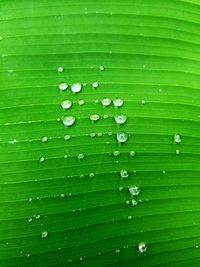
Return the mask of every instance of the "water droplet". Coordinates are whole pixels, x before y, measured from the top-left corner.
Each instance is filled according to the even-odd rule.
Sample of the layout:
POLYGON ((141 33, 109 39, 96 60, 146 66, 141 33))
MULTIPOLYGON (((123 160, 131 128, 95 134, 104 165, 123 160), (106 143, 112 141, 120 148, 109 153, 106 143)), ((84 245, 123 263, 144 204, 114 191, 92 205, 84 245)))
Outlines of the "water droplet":
POLYGON ((108 136, 112 136, 114 134, 112 132, 108 132, 108 136))
POLYGON ((122 191, 124 189, 121 185, 118 189, 120 190, 118 191, 122 191))
POLYGON ((132 216, 130 214, 128 217, 128 220, 131 220, 132 218, 132 216))
POLYGON ((118 115, 114 117, 115 122, 118 124, 123 124, 127 121, 127 117, 124 115, 118 115))
POLYGON ((62 108, 64 109, 68 109, 72 106, 72 102, 69 100, 64 100, 61 104, 62 108))
POLYGON ((90 173, 89 176, 90 178, 94 178, 95 174, 94 173, 90 173))
POLYGON ((48 236, 48 232, 47 231, 43 231, 41 235, 43 237, 41 238, 46 238, 48 236))
POLYGON ((114 100, 113 103, 115 107, 121 107, 123 104, 123 100, 118 98, 114 100))
POLYGON ((121 178, 125 179, 128 178, 129 174, 128 174, 127 170, 121 170, 120 173, 121 178))
POLYGON ((68 84, 63 82, 64 83, 60 83, 59 85, 59 89, 62 90, 62 91, 67 89, 68 88, 68 84))
POLYGON ((72 126, 75 122, 75 117, 71 116, 68 116, 63 119, 63 124, 66 126, 72 126))
POLYGON ((84 105, 85 103, 85 101, 81 99, 81 100, 78 101, 79 106, 80 105, 84 105))
POLYGON ((36 220, 37 219, 40 219, 42 217, 40 216, 42 215, 39 214, 35 215, 36 220))
POLYGON ((44 157, 40 157, 39 161, 41 162, 39 163, 43 163, 45 160, 45 158, 44 157))
POLYGON ((104 71, 105 67, 102 65, 98 68, 102 71, 104 71))
POLYGON ((147 103, 145 102, 147 101, 143 100, 141 102, 143 105, 147 103))
POLYGON ((96 136, 100 137, 104 134, 101 132, 100 132, 96 134, 98 135, 96 136))
POLYGON ((90 120, 93 121, 98 121, 100 118, 101 117, 97 114, 93 114, 90 116, 90 120))
POLYGON ((134 152, 136 151, 130 151, 129 153, 130 157, 134 157, 136 153, 134 152))
POLYGON ((30 257, 30 254, 26 254, 26 257, 30 257))
POLYGON ((85 158, 83 157, 85 157, 83 153, 79 153, 81 154, 78 154, 78 159, 81 160, 85 158))
POLYGON ((120 155, 120 151, 113 151, 113 155, 116 157, 120 155))
POLYGON ((109 115, 105 114, 103 116, 104 119, 108 119, 109 117, 109 115))
POLYGON ((18 142, 16 139, 12 139, 14 140, 9 141, 9 144, 14 144, 18 142))
POLYGON ((99 85, 98 82, 94 81, 92 84, 92 87, 96 89, 99 85))
POLYGON ((29 217, 28 222, 32 222, 32 218, 30 218, 29 217))
POLYGON ((141 242, 138 244, 138 248, 139 252, 144 253, 147 251, 147 247, 148 247, 146 243, 145 242, 141 242))
POLYGON ((132 196, 136 196, 140 194, 140 188, 137 186, 132 186, 134 187, 130 187, 129 190, 129 191, 132 196))
POLYGON ((57 68, 59 69, 57 69, 59 73, 61 73, 65 70, 64 69, 61 65, 60 67, 57 68))
POLYGON ((82 87, 83 86, 79 83, 76 83, 72 85, 71 88, 72 92, 77 93, 81 91, 82 87))
POLYGON ((104 98, 101 102, 103 106, 107 107, 108 106, 111 104, 111 99, 107 98, 104 98))
POLYGON ((128 135, 126 133, 122 132, 118 133, 117 134, 117 141, 120 143, 125 143, 128 139, 128 135))
POLYGON ((64 198, 65 196, 65 194, 63 193, 59 195, 61 196, 59 197, 64 198))
POLYGON ((138 203, 138 201, 134 199, 133 198, 131 202, 132 206, 136 206, 138 203))
POLYGON ((96 135, 96 133, 90 133, 90 137, 95 137, 96 135))
POLYGON ((47 136, 43 136, 45 137, 42 137, 42 142, 44 143, 48 141, 48 137, 47 136))
POLYGON ((180 150, 178 149, 177 148, 175 152, 177 156, 178 155, 180 154, 180 150))
POLYGON ((0 40, 4 39, 2 38, 4 37, 0 36, 0 40))
POLYGON ((181 136, 179 134, 175 134, 174 137, 174 142, 177 143, 181 143, 182 139, 181 141, 181 136))
POLYGON ((69 135, 65 135, 64 138, 65 141, 67 141, 71 139, 71 136, 69 135))
POLYGON ((120 249, 116 249, 115 251, 116 253, 120 253, 120 249))

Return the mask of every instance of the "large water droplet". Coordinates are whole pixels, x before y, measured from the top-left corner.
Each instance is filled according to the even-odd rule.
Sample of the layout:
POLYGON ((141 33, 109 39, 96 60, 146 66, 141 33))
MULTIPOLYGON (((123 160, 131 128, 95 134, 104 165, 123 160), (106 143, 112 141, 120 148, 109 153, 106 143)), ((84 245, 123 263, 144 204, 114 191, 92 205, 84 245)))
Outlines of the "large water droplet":
POLYGON ((90 116, 90 120, 93 121, 98 121, 100 118, 101 117, 97 114, 93 114, 90 116))
POLYGON ((181 141, 181 136, 179 134, 175 134, 174 137, 174 142, 177 143, 181 143, 182 139, 181 141))
POLYGON ((77 93, 81 91, 82 87, 83 86, 79 83, 76 83, 72 85, 71 88, 72 92, 77 93))
POLYGON ((128 178, 129 174, 128 174, 127 170, 121 170, 120 173, 121 178, 125 179, 128 178))
POLYGON ((147 242, 141 242, 138 244, 138 248, 139 252, 144 253, 147 251, 147 247, 148 247, 146 243, 147 242))
POLYGON ((115 122, 118 124, 123 124, 127 121, 127 117, 124 115, 116 115, 114 118, 115 122))
POLYGON ((107 107, 108 106, 111 104, 111 99, 107 98, 104 98, 101 102, 103 106, 107 107))
POLYGON ((68 88, 68 84, 64 82, 59 84, 59 89, 62 90, 62 91, 67 89, 68 88))
POLYGON ((119 132, 121 133, 117 133, 117 141, 120 143, 125 143, 128 139, 128 135, 124 132, 119 132))
POLYGON ((62 108, 64 109, 68 109, 72 106, 72 102, 69 100, 64 100, 61 104, 62 108))
POLYGON ((72 126, 75 122, 76 118, 75 120, 75 117, 72 116, 68 116, 63 119, 63 124, 66 126, 72 126))
POLYGON ((114 100, 113 103, 115 107, 121 107, 123 104, 123 100, 118 98, 114 100))
POLYGON ((137 186, 132 186, 134 187, 130 187, 129 190, 129 191, 132 196, 136 196, 140 194, 140 188, 137 186))

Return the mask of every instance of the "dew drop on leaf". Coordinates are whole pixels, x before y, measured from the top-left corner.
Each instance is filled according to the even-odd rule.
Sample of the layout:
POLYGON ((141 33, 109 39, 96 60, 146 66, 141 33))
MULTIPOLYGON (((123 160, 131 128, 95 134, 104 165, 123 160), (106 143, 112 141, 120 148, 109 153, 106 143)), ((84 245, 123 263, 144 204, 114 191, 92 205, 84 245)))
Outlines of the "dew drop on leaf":
POLYGON ((83 157, 85 157, 83 153, 79 153, 81 154, 78 154, 78 159, 81 160, 85 158, 83 157))
POLYGON ((40 157, 39 161, 41 162, 39 163, 43 163, 45 160, 45 158, 44 157, 40 157))
POLYGON ((81 99, 81 100, 78 101, 79 106, 80 105, 84 105, 85 103, 85 101, 81 99))
POLYGON ((147 247, 148 247, 146 243, 144 242, 140 242, 138 245, 138 251, 141 253, 145 253, 147 251, 147 247))
POLYGON ((120 151, 116 151, 118 150, 114 151, 113 150, 113 155, 116 157, 120 155, 120 151))
POLYGON ((96 89, 99 85, 98 82, 94 81, 92 84, 92 87, 96 89))
POLYGON ((101 117, 97 114, 93 114, 90 116, 90 120, 93 121, 98 121, 100 118, 101 117))
POLYGON ((181 136, 179 134, 175 134, 174 137, 174 142, 177 143, 181 143, 182 139, 181 141, 181 136))
POLYGON ((130 187, 129 190, 129 191, 132 196, 136 196, 140 194, 140 188, 137 186, 132 186, 134 187, 130 187))
POLYGON ((114 100, 113 101, 113 105, 116 107, 121 107, 123 104, 123 100, 118 98, 114 100))
POLYGON ((179 155, 180 154, 180 150, 178 149, 175 150, 176 155, 179 155))
POLYGON ((120 143, 125 143, 128 139, 128 135, 124 132, 119 132, 121 133, 117 133, 117 141, 120 143))
POLYGON ((62 73, 64 70, 65 69, 61 66, 59 66, 57 70, 58 70, 59 73, 62 73))
POLYGON ((101 102, 104 107, 106 107, 110 105, 111 103, 111 99, 107 98, 104 98, 101 102))
POLYGON ((131 202, 132 206, 136 206, 138 203, 138 201, 134 199, 133 198, 131 202))
POLYGON ((59 89, 62 90, 62 91, 67 89, 68 88, 68 84, 64 82, 59 84, 59 89))
POLYGON ((116 115, 114 118, 115 122, 118 124, 123 124, 127 121, 127 117, 124 115, 116 115))
POLYGON ((71 91, 75 93, 77 93, 81 91, 82 87, 83 86, 79 83, 74 83, 76 84, 71 85, 71 91))
POLYGON ((125 179, 128 178, 129 174, 128 174, 127 170, 121 170, 120 173, 121 178, 125 179))
POLYGON ((134 157, 136 153, 134 152, 136 151, 130 151, 129 153, 130 157, 134 157))
POLYGON ((45 143, 48 141, 48 137, 47 136, 43 136, 45 137, 42 137, 42 142, 45 143))
POLYGON ((102 65, 98 68, 102 71, 106 70, 104 69, 106 68, 102 65))
POLYGON ((67 141, 71 139, 71 136, 69 135, 65 135, 64 138, 65 141, 67 141))
POLYGON ((69 100, 64 100, 61 104, 62 108, 64 109, 68 109, 72 106, 72 102, 69 100))
POLYGON ((48 232, 47 231, 43 231, 41 235, 43 237, 41 238, 46 238, 48 236, 48 232))
POLYGON ((75 117, 71 116, 66 116, 68 117, 64 117, 63 120, 63 124, 66 126, 72 126, 75 122, 75 117))

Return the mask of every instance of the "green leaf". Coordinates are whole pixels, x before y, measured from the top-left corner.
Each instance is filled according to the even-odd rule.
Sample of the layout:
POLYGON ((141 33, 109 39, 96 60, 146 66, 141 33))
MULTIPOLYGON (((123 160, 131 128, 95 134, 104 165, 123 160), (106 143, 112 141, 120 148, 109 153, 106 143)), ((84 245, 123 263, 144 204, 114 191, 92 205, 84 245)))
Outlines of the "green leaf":
POLYGON ((199 228, 200 224, 200 144, 200 2, 196 0, 122 0, 115 1, 89 0, 61 0, 57 2, 50 0, 14 0, 0 0, 0 7, 0 162, 0 266, 41 267, 77 266, 94 267, 108 266, 161 267, 200 267, 200 256, 199 252, 200 240, 199 228))

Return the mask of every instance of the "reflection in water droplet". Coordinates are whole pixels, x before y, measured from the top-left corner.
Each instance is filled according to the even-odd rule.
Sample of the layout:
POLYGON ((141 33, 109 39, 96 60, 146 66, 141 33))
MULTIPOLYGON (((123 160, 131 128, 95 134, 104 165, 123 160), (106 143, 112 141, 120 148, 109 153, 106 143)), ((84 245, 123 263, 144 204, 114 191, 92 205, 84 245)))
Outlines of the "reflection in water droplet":
POLYGON ((121 133, 117 133, 117 141, 120 143, 125 143, 128 139, 128 135, 124 132, 119 132, 121 133))
POLYGON ((66 90, 68 87, 67 83, 63 83, 65 82, 59 84, 59 89, 62 90, 66 90))
POLYGON ((115 107, 121 107, 123 104, 123 100, 118 98, 114 100, 113 103, 115 107))
POLYGON ((130 187, 129 190, 129 191, 132 196, 136 196, 140 194, 140 188, 137 186, 132 186, 134 187, 130 187))
POLYGON ((66 126, 72 126, 75 122, 75 117, 71 116, 68 116, 63 119, 63 124, 66 126))
POLYGON ((107 107, 108 106, 111 104, 111 99, 107 98, 104 98, 101 102, 103 106, 107 107))
POLYGON ((138 244, 138 248, 139 252, 144 253, 147 251, 147 247, 148 247, 146 243, 145 242, 141 242, 138 244))
POLYGON ((72 92, 77 93, 81 91, 82 87, 83 86, 79 83, 76 83, 72 85, 71 88, 72 92))
POLYGON ((128 178, 129 174, 128 174, 127 170, 121 170, 120 173, 121 178, 128 178))
POLYGON ((93 114, 90 116, 90 120, 93 121, 98 121, 100 118, 101 117, 97 114, 93 114))
POLYGON ((62 108, 64 109, 68 109, 72 106, 72 102, 69 100, 64 100, 61 104, 62 108))
POLYGON ((127 117, 124 115, 116 115, 114 118, 115 122, 118 124, 123 124, 127 121, 127 117))

